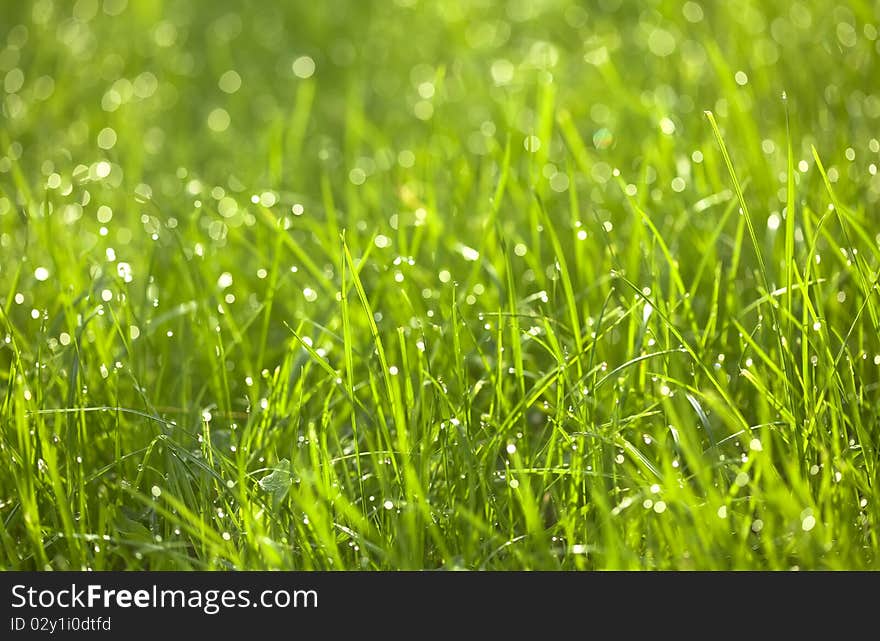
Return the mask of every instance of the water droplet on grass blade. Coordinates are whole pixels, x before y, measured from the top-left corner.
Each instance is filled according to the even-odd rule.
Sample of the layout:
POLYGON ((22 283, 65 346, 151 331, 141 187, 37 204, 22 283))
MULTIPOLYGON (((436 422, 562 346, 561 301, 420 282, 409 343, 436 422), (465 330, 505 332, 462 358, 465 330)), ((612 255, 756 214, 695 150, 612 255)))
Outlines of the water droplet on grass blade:
POLYGON ((614 140, 612 132, 608 129, 603 127, 599 129, 593 134, 592 141, 596 150, 603 150, 608 148, 613 144, 614 140))
POLYGON ((207 120, 207 125, 213 132, 220 133, 226 131, 230 125, 231 119, 229 114, 224 108, 214 108, 209 114, 207 120))
POLYGON ((478 251, 466 245, 461 244, 463 245, 459 245, 459 250, 464 258, 469 261, 475 261, 479 259, 480 255, 478 251))
POLYGON ((131 283, 133 279, 132 269, 130 264, 126 262, 119 262, 117 265, 117 273, 119 277, 123 279, 123 282, 127 283, 131 283))
POLYGON ((659 57, 664 57, 668 56, 674 52, 676 48, 676 39, 674 35, 665 29, 660 28, 656 28, 648 35, 648 48, 653 54, 659 57))
POLYGON ((535 153, 540 150, 541 146, 541 141, 536 135, 530 135, 524 138, 523 145, 525 150, 531 153, 535 153))
POLYGON ((220 76, 218 83, 219 88, 226 93, 231 94, 235 93, 240 89, 242 82, 241 76, 234 70, 228 70, 220 76))
POLYGON ((292 64, 293 73, 299 78, 306 79, 310 77, 315 73, 316 67, 315 61, 308 55, 297 57, 292 64))

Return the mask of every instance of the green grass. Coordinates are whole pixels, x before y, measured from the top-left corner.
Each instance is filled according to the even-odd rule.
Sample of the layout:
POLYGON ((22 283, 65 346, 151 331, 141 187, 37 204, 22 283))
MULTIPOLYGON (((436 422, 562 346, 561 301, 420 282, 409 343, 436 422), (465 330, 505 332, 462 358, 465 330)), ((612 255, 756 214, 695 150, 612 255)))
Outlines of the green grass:
POLYGON ((484 2, 245 3, 119 0, 0 2, 0 567, 10 569, 878 569, 880 405, 880 84, 880 6, 870 2, 600 2, 589 11, 564 0, 484 2))

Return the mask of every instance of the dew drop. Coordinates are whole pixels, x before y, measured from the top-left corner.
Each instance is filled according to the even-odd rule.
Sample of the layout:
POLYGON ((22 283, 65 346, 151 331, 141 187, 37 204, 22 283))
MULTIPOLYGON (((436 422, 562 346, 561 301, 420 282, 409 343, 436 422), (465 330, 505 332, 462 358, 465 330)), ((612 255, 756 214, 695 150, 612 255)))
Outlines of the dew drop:
POLYGON ((315 73, 316 67, 315 61, 307 55, 296 58, 292 64, 293 73, 299 78, 306 79, 310 77, 315 73))

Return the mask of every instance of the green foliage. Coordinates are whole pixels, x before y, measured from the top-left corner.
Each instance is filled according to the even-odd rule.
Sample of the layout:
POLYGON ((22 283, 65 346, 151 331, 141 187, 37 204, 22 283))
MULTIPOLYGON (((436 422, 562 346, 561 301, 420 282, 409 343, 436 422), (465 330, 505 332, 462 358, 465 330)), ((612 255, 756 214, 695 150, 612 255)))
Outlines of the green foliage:
POLYGON ((621 2, 523 1, 263 3, 108 0, 0 2, 0 567, 7 569, 878 569, 877 447, 880 440, 880 222, 878 53, 880 9, 870 2, 621 2))

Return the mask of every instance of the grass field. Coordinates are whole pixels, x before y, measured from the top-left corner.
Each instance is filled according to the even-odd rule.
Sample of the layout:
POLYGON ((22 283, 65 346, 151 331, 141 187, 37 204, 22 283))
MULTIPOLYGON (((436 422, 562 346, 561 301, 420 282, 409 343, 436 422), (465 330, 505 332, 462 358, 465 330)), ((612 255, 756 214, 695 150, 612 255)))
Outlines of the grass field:
POLYGON ((0 0, 0 568, 14 569, 878 569, 880 406, 880 35, 880 6, 875 2, 723 2, 512 0, 275 3, 114 0, 0 0))

